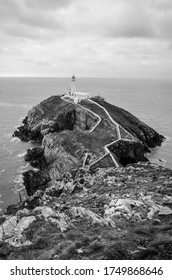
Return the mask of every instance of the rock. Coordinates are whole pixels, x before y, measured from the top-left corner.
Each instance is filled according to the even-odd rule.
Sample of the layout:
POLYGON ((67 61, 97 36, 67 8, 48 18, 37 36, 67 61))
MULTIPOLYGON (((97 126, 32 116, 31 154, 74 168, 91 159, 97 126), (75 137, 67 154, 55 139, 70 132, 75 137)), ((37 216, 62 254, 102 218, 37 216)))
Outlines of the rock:
POLYGON ((6 220, 1 226, 1 227, 3 231, 3 236, 5 239, 12 236, 13 234, 14 236, 14 228, 16 227, 17 223, 17 217, 15 216, 9 216, 6 220))
POLYGON ((45 219, 45 220, 49 221, 54 224, 55 224, 59 227, 62 232, 66 231, 69 225, 69 221, 70 221, 68 217, 63 213, 57 212, 59 211, 54 211, 53 209, 49 207, 44 206, 42 207, 38 207, 33 210, 33 213, 37 214, 41 214, 45 219))
POLYGON ((149 127, 149 126, 142 122, 137 118, 130 113, 123 109, 108 103, 109 102, 98 100, 100 99, 95 99, 95 101, 99 103, 102 106, 107 109, 113 119, 118 123, 125 129, 133 135, 137 137, 142 143, 148 147, 152 148, 156 146, 157 145, 161 145, 161 144, 165 138, 165 137, 159 134, 153 129, 149 127))
POLYGON ((32 244, 33 243, 28 240, 24 241, 22 239, 20 240, 17 238, 19 237, 13 236, 12 237, 5 240, 5 242, 15 247, 28 246, 32 244))
POLYGON ((145 146, 140 142, 123 141, 122 139, 117 142, 109 146, 110 151, 118 158, 119 162, 122 166, 125 166, 131 163, 135 163, 139 161, 148 161, 148 160, 145 156, 145 146))
POLYGON ((0 225, 7 219, 4 217, 0 217, 0 225))
POLYGON ((109 221, 108 222, 101 217, 95 213, 93 213, 93 212, 82 207, 72 207, 71 209, 71 213, 74 218, 76 217, 85 218, 91 221, 92 224, 98 223, 99 224, 103 224, 101 225, 105 224, 107 225, 109 221))
POLYGON ((23 231, 29 227, 36 219, 34 216, 23 217, 19 222, 17 216, 10 216, 12 217, 8 217, 4 223, 0 226, 0 241, 6 240, 4 241, 14 246, 28 245, 31 243, 26 241, 25 241, 24 245, 22 241, 23 236, 22 235, 23 231))
POLYGON ((158 215, 163 215, 161 216, 168 215, 172 215, 172 209, 170 209, 170 208, 166 206, 167 207, 161 207, 160 211, 159 211, 158 215))
POLYGON ((47 167, 47 163, 44 155, 44 149, 41 147, 35 147, 31 149, 28 149, 26 154, 25 157, 25 161, 29 161, 32 167, 33 166, 34 168, 38 168, 43 169, 47 167))
MULTIPOLYGON (((28 113, 28 116, 24 119, 23 124, 14 134, 24 141, 34 140, 42 143, 42 147, 36 147, 33 149, 29 149, 25 158, 32 166, 47 170, 51 180, 56 181, 66 172, 72 172, 82 166, 83 166, 86 154, 92 156, 88 165, 92 162, 101 157, 104 163, 99 162, 95 163, 94 167, 99 167, 103 164, 107 167, 114 166, 114 163, 109 155, 106 157, 102 157, 104 155, 104 146, 119 138, 116 127, 105 113, 103 112, 102 125, 96 127, 96 131, 94 128, 99 119, 95 116, 98 106, 91 106, 92 112, 86 109, 90 106, 86 100, 82 102, 82 106, 65 101, 59 96, 52 96, 31 109, 28 113)), ((119 123, 121 131, 127 137, 125 142, 122 139, 108 147, 114 155, 118 162, 123 166, 140 161, 146 161, 145 153, 150 151, 147 147, 154 147, 161 144, 164 138, 148 126, 126 111, 97 98, 94 98, 94 100, 106 109, 114 120, 119 123), (134 141, 131 141, 133 136, 134 141), (127 130, 126 132, 123 128, 127 130)), ((24 173, 25 186, 29 195, 33 194, 32 188, 37 189, 35 185, 35 180, 37 180, 37 185, 40 185, 39 189, 45 189, 40 179, 36 178, 39 174, 24 173)), ((82 178, 80 184, 83 185, 85 181, 82 178)), ((50 179, 46 174, 46 181, 50 179)))
POLYGON ((154 215, 159 212, 160 208, 160 206, 155 204, 153 205, 149 208, 149 212, 147 214, 147 218, 151 220, 152 218, 153 220, 154 215))
POLYGON ((47 187, 45 191, 45 195, 56 197, 58 197, 62 194, 63 190, 63 187, 56 186, 52 186, 48 188, 47 187))
POLYGON ((23 175, 24 185, 26 189, 27 195, 30 196, 34 194, 37 190, 45 190, 47 186, 47 183, 51 180, 49 175, 47 171, 36 171, 30 170, 23 173, 23 175))
POLYGON ((40 214, 46 219, 51 216, 56 216, 56 212, 51 208, 46 206, 39 206, 41 207, 36 207, 32 212, 36 214, 40 214))
POLYGON ((19 210, 16 212, 16 216, 21 218, 22 217, 28 215, 29 215, 29 210, 26 208, 22 209, 24 210, 19 210))
POLYGON ((81 249, 77 249, 77 253, 82 254, 83 252, 83 250, 81 249))
POLYGON ((23 233, 23 231, 29 227, 35 220, 36 222, 36 220, 35 216, 27 216, 29 217, 24 217, 19 221, 14 230, 17 237, 20 238, 22 233, 23 233))
POLYGON ((155 219, 152 221, 152 225, 160 225, 161 224, 161 220, 157 219, 155 219))

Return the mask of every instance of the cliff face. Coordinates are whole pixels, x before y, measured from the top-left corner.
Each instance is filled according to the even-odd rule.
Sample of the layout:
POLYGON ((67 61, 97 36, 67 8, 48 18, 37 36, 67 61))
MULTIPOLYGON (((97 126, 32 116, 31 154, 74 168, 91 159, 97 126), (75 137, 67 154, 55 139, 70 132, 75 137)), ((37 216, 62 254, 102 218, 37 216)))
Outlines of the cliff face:
POLYGON ((103 260, 134 259, 171 259, 172 253, 172 244, 171 240, 172 230, 171 218, 172 214, 172 171, 163 167, 158 166, 147 161, 145 154, 150 148, 161 144, 164 137, 123 109, 114 106, 98 98, 83 101, 79 104, 73 104, 71 100, 61 98, 57 96, 53 96, 34 107, 29 113, 22 125, 14 134, 24 141, 34 140, 42 145, 28 150, 25 159, 38 171, 30 170, 23 174, 24 182, 28 196, 17 204, 8 207, 5 214, 0 217, 0 259, 52 259, 56 260, 81 259, 99 259, 103 260))
POLYGON ((31 109, 23 122, 23 125, 14 132, 14 136, 18 137, 23 141, 28 141, 33 140, 42 144, 42 148, 35 148, 33 151, 29 150, 26 156, 26 160, 30 161, 32 166, 37 168, 44 172, 43 181, 41 184, 41 177, 39 173, 34 174, 34 171, 29 171, 24 174, 24 181, 28 194, 31 194, 33 180, 33 190, 35 191, 36 180, 41 189, 44 189, 46 185, 54 184, 65 172, 75 172, 79 167, 90 168, 93 170, 98 167, 123 166, 140 161, 146 161, 145 152, 150 152, 149 147, 154 147, 161 144, 164 137, 145 124, 128 112, 122 109, 112 105, 98 98, 90 100, 84 100, 79 104, 75 104, 70 100, 56 96, 52 96, 31 109))
POLYGON ((164 139, 164 137, 163 136, 158 134, 155 130, 144 123, 127 111, 123 109, 108 103, 105 101, 100 99, 96 99, 96 102, 106 108, 114 120, 117 122, 124 128, 133 135, 137 137, 137 139, 141 140, 144 145, 145 143, 148 147, 152 148, 156 146, 161 144, 164 139))

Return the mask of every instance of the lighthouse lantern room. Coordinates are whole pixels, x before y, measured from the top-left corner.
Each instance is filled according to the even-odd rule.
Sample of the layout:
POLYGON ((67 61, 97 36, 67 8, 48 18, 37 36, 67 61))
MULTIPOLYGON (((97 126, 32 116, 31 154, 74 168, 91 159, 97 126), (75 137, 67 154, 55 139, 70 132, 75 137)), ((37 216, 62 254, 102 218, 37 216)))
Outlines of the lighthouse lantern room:
POLYGON ((72 96, 74 96, 76 92, 76 79, 75 75, 73 75, 71 81, 71 92, 70 92, 72 96))

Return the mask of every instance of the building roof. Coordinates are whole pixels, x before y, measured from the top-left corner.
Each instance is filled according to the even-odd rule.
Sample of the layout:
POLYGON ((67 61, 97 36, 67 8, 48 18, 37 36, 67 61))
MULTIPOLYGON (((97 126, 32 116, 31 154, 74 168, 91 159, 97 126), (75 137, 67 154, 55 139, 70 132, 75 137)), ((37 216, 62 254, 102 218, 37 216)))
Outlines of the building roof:
POLYGON ((82 96, 89 95, 89 93, 81 92, 75 92, 75 94, 79 96, 79 95, 82 96))

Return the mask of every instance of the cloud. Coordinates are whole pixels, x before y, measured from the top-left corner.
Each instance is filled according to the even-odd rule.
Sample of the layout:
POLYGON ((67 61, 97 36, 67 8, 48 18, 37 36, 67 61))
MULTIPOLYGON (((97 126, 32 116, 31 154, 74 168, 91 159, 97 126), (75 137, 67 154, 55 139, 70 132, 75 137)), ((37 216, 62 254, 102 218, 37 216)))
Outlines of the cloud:
POLYGON ((39 9, 52 10, 57 9, 64 8, 68 6, 74 2, 76 0, 22 0, 26 3, 25 4, 28 8, 35 9, 39 9))
POLYGON ((1 69, 7 69, 5 71, 19 75, 55 75, 69 75, 74 72, 89 76, 110 76, 127 76, 134 75, 161 76, 163 71, 168 68, 168 76, 172 71, 170 61, 172 49, 171 47, 172 43, 172 0, 56 0, 0 0, 0 16, 1 20, 0 31, 0 51, 1 69))
POLYGON ((150 13, 149 14, 149 9, 144 4, 144 2, 137 0, 138 1, 130 0, 132 1, 127 1, 121 0, 123 1, 118 1, 114 4, 110 10, 105 13, 105 17, 104 19, 102 14, 102 26, 104 26, 105 32, 108 35, 114 37, 124 37, 129 38, 136 37, 134 38, 149 37, 153 37, 154 35, 154 29, 150 13))

